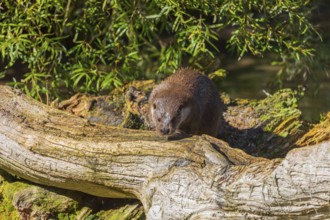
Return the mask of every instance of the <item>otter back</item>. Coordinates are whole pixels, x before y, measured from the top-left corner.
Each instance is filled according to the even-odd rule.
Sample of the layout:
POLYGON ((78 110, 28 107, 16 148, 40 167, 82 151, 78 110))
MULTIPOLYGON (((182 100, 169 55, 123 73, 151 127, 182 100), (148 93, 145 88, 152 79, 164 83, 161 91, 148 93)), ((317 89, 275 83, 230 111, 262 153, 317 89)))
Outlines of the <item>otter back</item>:
POLYGON ((218 91, 215 86, 209 78, 195 70, 187 68, 177 70, 174 74, 163 81, 153 89, 149 99, 149 118, 151 127, 153 127, 159 132, 163 134, 172 134, 176 132, 184 132, 190 134, 208 134, 214 136, 218 135, 222 127, 223 119, 222 121, 223 104, 219 97, 218 91))

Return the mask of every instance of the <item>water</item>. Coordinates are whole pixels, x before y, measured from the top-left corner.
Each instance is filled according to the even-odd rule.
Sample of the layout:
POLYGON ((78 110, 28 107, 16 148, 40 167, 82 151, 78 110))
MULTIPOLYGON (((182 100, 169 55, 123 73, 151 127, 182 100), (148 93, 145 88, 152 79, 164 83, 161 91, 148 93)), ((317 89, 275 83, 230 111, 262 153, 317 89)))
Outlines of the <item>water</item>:
MULTIPOLYGON (((220 90, 228 93, 231 98, 262 99, 266 97, 266 93, 272 94, 278 89, 273 86, 269 86, 275 81, 278 68, 270 65, 261 60, 247 58, 237 62, 235 62, 225 67, 227 71, 227 78, 218 83, 220 90)), ((309 83, 306 90, 305 95, 298 105, 303 114, 303 119, 312 122, 316 122, 320 120, 320 115, 330 111, 330 79, 325 77, 321 80, 318 91, 316 83, 309 83)), ((295 81, 291 82, 285 83, 285 88, 297 88, 298 84, 295 81)))

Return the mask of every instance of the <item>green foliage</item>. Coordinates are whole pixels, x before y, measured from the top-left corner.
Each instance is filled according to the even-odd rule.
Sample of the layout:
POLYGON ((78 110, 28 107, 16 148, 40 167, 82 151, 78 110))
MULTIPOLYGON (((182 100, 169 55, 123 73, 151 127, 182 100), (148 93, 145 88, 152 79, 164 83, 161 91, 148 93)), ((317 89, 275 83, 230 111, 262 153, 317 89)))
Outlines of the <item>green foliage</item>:
POLYGON ((227 49, 237 54, 239 58, 248 53, 261 56, 268 52, 273 52, 283 60, 282 65, 287 65, 287 61, 296 65, 306 59, 311 59, 313 51, 311 38, 317 33, 307 19, 313 4, 308 0, 267 1, 263 0, 194 0, 190 1, 154 0, 88 0, 84 1, 72 0, 3 0, 0 4, 0 56, 8 69, 17 62, 27 65, 29 70, 20 82, 15 82, 16 86, 23 88, 30 95, 41 99, 58 97, 60 87, 70 92, 98 92, 120 86, 124 82, 143 77, 156 77, 156 74, 168 74, 182 65, 189 65, 204 69, 210 66, 211 72, 220 68, 215 61, 223 51, 220 39, 228 29, 231 33, 227 41, 227 49))

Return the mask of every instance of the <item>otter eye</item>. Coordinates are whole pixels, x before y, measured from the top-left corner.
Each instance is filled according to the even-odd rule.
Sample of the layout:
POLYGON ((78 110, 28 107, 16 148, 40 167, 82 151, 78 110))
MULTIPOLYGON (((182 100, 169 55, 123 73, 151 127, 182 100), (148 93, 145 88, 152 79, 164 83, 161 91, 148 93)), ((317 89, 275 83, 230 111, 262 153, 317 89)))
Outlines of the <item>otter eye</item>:
POLYGON ((162 120, 159 118, 156 120, 159 122, 162 120))
POLYGON ((178 109, 178 110, 180 113, 183 108, 183 105, 180 105, 178 109))

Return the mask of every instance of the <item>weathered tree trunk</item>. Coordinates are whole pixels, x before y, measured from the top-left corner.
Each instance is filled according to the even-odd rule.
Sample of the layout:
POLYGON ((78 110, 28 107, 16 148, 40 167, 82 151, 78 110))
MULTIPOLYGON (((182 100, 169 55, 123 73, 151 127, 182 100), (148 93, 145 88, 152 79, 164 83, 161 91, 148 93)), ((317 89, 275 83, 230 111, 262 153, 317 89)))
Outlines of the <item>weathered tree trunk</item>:
POLYGON ((159 136, 153 132, 117 128, 91 124, 86 120, 41 104, 8 87, 0 87, 0 168, 36 183, 84 192, 93 195, 114 198, 137 198, 142 202, 148 219, 211 219, 249 217, 263 217, 274 218, 284 216, 312 216, 322 218, 330 217, 330 141, 290 151, 284 159, 275 159, 271 160, 249 156, 240 150, 231 148, 223 141, 206 136, 195 136, 181 140, 169 141, 163 136, 159 136))

